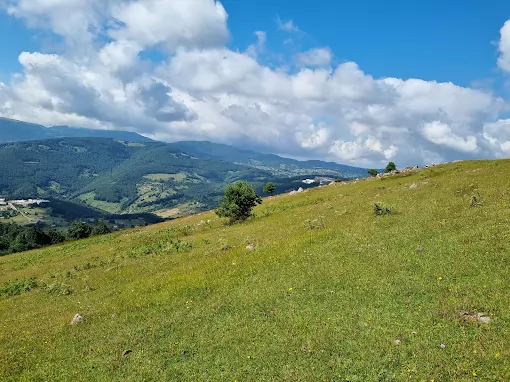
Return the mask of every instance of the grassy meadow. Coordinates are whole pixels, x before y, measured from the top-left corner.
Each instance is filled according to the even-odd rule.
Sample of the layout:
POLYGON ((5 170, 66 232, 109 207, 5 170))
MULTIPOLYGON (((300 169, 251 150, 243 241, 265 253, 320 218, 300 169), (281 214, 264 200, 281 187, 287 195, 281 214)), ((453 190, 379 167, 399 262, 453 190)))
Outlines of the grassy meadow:
POLYGON ((475 381, 510 381, 510 160, 458 162, 384 178, 321 187, 295 195, 282 195, 269 198, 255 209, 255 217, 242 224, 227 226, 210 212, 155 225, 0 258, 0 381, 475 381), (388 207, 392 213, 379 216, 374 214, 374 202, 388 207), (81 324, 69 324, 77 312, 85 318, 81 324), (479 322, 478 313, 491 322, 479 322))

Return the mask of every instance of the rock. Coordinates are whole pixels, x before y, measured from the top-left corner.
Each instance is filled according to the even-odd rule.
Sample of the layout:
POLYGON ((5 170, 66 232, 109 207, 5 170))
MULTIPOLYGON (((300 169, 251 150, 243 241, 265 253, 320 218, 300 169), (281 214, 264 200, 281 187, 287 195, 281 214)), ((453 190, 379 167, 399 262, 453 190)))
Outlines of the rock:
POLYGON ((293 195, 297 194, 297 191, 294 190, 290 192, 289 195, 293 195))
POLYGON ((122 354, 124 356, 128 355, 128 354, 132 353, 132 350, 128 349, 126 350, 124 350, 122 354))
POLYGON ((396 343, 394 344, 398 346, 401 345, 401 340, 399 339, 395 339, 394 343, 396 343))
POLYGON ((255 249, 256 248, 252 245, 248 245, 247 244, 246 249, 250 251, 254 251, 255 249))
POLYGON ((76 324, 81 323, 85 320, 84 319, 81 315, 77 314, 73 317, 73 318, 71 322, 71 324, 76 324))
POLYGON ((412 189, 417 188, 417 184, 416 183, 412 183, 414 184, 411 184, 409 188, 412 189))
POLYGON ((489 323, 491 320, 491 318, 483 313, 478 313, 477 316, 478 320, 483 323, 489 323))
POLYGON ((332 185, 335 185, 335 182, 333 181, 330 183, 329 182, 330 187, 332 185))
POLYGON ((424 251, 424 250, 425 249, 420 247, 416 249, 416 252, 421 253, 424 251))
POLYGON ((492 319, 484 313, 479 313, 461 312, 460 315, 461 319, 468 322, 477 323, 489 323, 492 319))
POLYGON ((303 192, 304 191, 302 187, 301 187, 296 191, 299 193, 303 192))

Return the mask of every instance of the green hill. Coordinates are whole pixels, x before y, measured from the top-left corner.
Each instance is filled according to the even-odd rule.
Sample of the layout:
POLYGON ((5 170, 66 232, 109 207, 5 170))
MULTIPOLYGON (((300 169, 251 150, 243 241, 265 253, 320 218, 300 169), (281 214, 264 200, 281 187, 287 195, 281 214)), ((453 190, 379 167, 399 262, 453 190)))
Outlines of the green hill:
POLYGON ((332 162, 328 162, 316 160, 300 161, 282 157, 272 154, 261 153, 251 150, 242 149, 223 144, 219 144, 207 141, 182 141, 170 144, 174 148, 199 157, 215 159, 248 166, 271 172, 274 176, 292 176, 314 174, 328 175, 345 178, 363 178, 367 176, 367 169, 344 165, 332 162))
POLYGON ((427 381, 510 381, 510 194, 508 183, 510 160, 459 162, 383 178, 326 186, 295 195, 283 195, 267 199, 255 211, 256 216, 244 223, 227 227, 211 212, 150 226, 0 258, 0 379, 4 381, 36 380, 87 381, 93 380, 124 381, 158 380, 165 381, 310 381, 321 380, 366 381, 406 380, 427 381), (376 216, 373 203, 387 207, 392 212, 376 216), (85 321, 71 326, 73 315, 80 314, 85 321))
POLYGON ((206 206, 210 208, 217 203, 225 184, 241 178, 260 183, 273 176, 269 173, 253 168, 212 159, 197 158, 163 143, 134 143, 101 138, 62 138, 64 139, 11 143, 0 145, 0 195, 5 195, 11 198, 49 197, 81 202, 110 213, 122 213, 151 212, 159 209, 172 208, 191 203, 196 206, 206 206))
MULTIPOLYGON (((258 159, 257 165, 251 163, 233 163, 237 149, 227 146, 209 144, 212 154, 207 154, 203 144, 197 141, 195 149, 191 143, 181 144, 169 144, 158 142, 135 143, 104 138, 63 138, 59 139, 8 143, 0 145, 0 195, 11 199, 36 197, 60 199, 84 204, 111 214, 157 212, 162 216, 183 215, 215 207, 218 203, 226 184, 240 179, 251 181, 261 194, 264 182, 271 181, 276 183, 278 193, 307 186, 302 184, 303 174, 317 175, 332 174, 336 177, 351 178, 366 175, 366 170, 337 165, 336 169, 325 167, 314 167, 303 162, 252 152, 246 152, 258 159), (292 164, 282 169, 287 160, 292 164), (260 161, 266 156, 271 159, 260 161), (303 167, 298 167, 299 163, 303 163, 303 167), (190 153, 182 149, 189 149, 190 153)), ((240 161, 244 161, 248 157, 239 154, 240 161)))
POLYGON ((80 137, 98 137, 115 139, 133 142, 152 142, 154 141, 136 133, 123 131, 90 129, 65 126, 60 126, 46 127, 41 125, 29 123, 17 120, 9 119, 0 117, 0 143, 13 142, 42 140, 49 139, 80 137))

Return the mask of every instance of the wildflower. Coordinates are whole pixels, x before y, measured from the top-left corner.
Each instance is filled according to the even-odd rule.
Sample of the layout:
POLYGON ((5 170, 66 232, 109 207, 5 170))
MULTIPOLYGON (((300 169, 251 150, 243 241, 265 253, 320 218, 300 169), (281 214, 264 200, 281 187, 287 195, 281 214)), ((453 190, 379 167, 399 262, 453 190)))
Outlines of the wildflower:
POLYGON ((472 374, 474 377, 477 377, 477 374, 474 370, 472 374))
POLYGON ((440 275, 437 279, 437 280, 441 281, 443 279, 440 275))
POLYGON ((440 348, 444 349, 446 346, 445 344, 440 344, 440 348))
POLYGON ((495 358, 499 358, 500 357, 500 353, 496 353, 495 356, 495 358))
POLYGON ((292 291, 294 289, 291 287, 287 290, 292 291))

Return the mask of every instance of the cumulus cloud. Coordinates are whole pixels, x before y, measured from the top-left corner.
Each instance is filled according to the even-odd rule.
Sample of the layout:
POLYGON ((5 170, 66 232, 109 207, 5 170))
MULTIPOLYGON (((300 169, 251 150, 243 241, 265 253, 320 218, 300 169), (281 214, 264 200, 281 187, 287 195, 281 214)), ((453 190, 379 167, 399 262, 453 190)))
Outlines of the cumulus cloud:
POLYGON ((331 62, 332 58, 332 54, 329 48, 316 48, 305 52, 299 53, 297 57, 298 64, 305 66, 318 67, 325 66, 329 66, 331 62))
MULTIPOLYGON (((506 102, 488 91, 417 79, 373 78, 352 61, 331 67, 333 53, 326 47, 300 53, 297 57, 302 66, 296 71, 266 66, 258 60, 266 48, 266 32, 255 31, 256 42, 243 51, 228 49, 227 12, 218 0, 93 0, 86 2, 75 0, 8 0, 7 12, 25 21, 31 27, 46 28, 64 40, 67 48, 59 54, 26 51, 18 57, 23 70, 14 76, 8 85, 0 83, 0 115, 45 124, 67 124, 88 127, 132 130, 162 140, 205 139, 271 151, 290 156, 326 159, 359 165, 378 166, 393 160, 402 165, 466 158, 510 155, 509 121, 497 118, 506 108, 506 102), (154 50, 164 59, 150 60, 154 50)), ((504 68, 505 35, 506 23, 502 31, 499 66, 504 68)), ((293 23, 280 21, 280 28, 290 32, 298 29, 293 23)))
POLYGON ((498 59, 498 66, 504 71, 510 73, 510 20, 507 20, 501 29, 500 32, 499 51, 500 55, 498 59))

